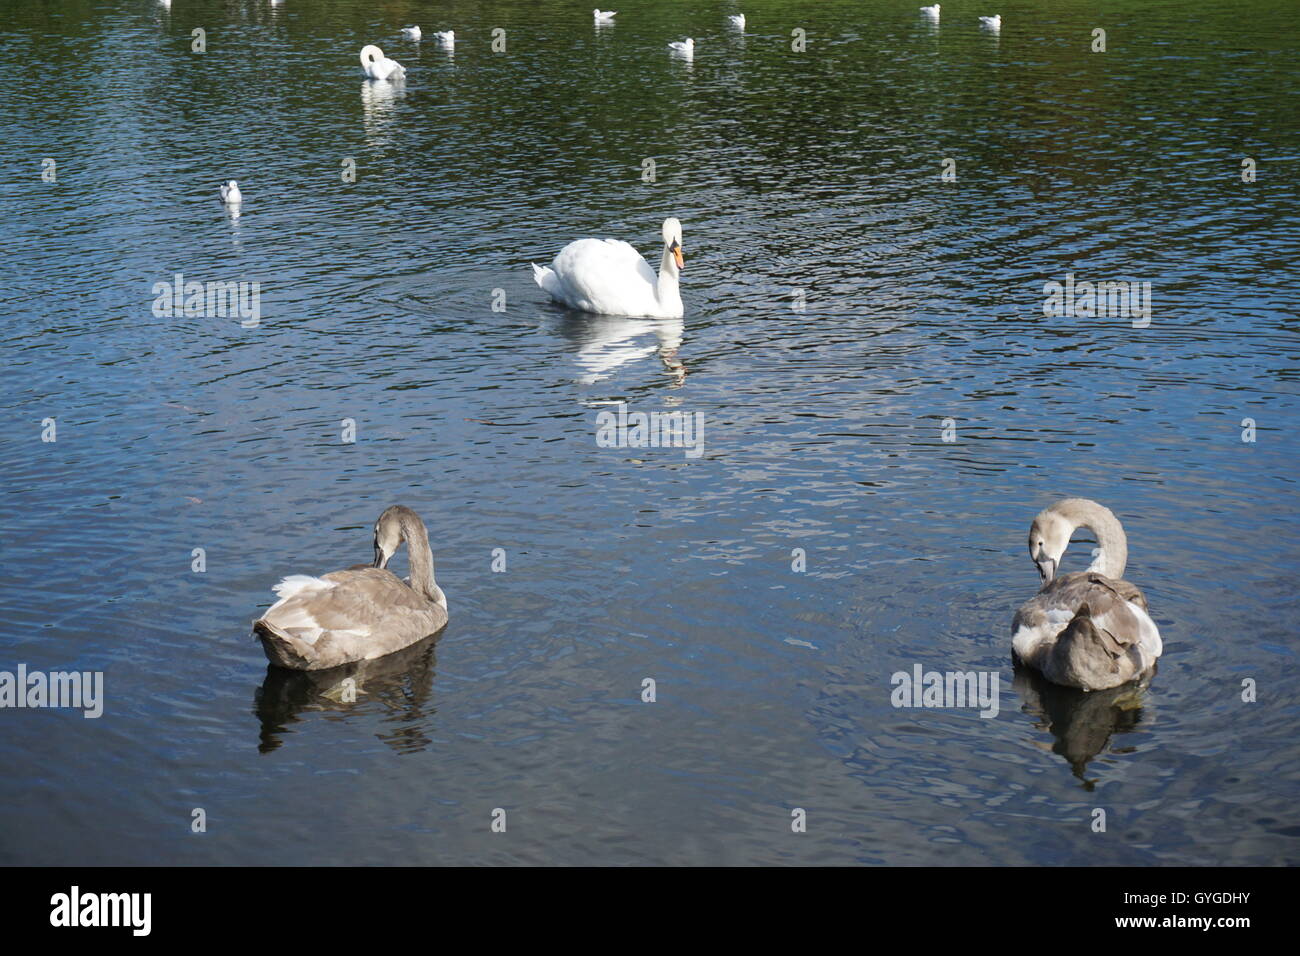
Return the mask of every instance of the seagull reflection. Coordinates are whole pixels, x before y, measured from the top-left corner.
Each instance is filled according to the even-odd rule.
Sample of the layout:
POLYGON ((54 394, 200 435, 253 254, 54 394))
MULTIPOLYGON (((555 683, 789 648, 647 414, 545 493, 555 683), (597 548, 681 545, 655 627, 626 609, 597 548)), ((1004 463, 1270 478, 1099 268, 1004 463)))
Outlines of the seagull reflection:
POLYGON ((657 355, 671 378, 672 387, 681 386, 688 372, 678 353, 685 333, 682 319, 642 319, 569 312, 561 321, 560 332, 575 348, 575 360, 582 370, 579 380, 582 384, 592 384, 611 377, 614 372, 623 366, 657 355))
POLYGON ((1107 750, 1112 753, 1127 753, 1132 749, 1109 746, 1113 734, 1133 732, 1144 719, 1143 706, 1146 691, 1155 672, 1154 668, 1141 680, 1106 690, 1088 692, 1051 683, 1035 671, 1016 663, 1013 686, 1024 702, 1023 711, 1038 718, 1037 727, 1050 731, 1055 739, 1050 749, 1066 759, 1086 790, 1093 791, 1097 781, 1085 778, 1086 765, 1097 755, 1107 750))
POLYGON ((336 719, 382 719, 384 727, 393 728, 377 736, 398 753, 421 752, 432 742, 425 730, 436 710, 432 702, 432 687, 435 674, 435 644, 441 635, 434 635, 396 652, 377 659, 319 671, 295 671, 269 665, 262 685, 255 691, 253 711, 260 721, 259 751, 266 754, 278 748, 293 725, 301 722, 307 713, 329 713, 336 719))

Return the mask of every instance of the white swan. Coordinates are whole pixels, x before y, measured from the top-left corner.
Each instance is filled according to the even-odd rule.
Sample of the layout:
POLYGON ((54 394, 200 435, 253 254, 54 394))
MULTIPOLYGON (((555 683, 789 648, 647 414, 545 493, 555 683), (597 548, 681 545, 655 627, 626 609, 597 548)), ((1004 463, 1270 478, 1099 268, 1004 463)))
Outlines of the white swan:
POLYGON ((682 41, 673 41, 668 44, 669 49, 675 53, 689 57, 693 56, 694 43, 693 39, 688 37, 682 41))
POLYGON ((645 259, 628 243, 617 240, 580 239, 570 243, 557 254, 549 267, 533 266, 535 282, 556 301, 571 308, 593 313, 631 317, 682 318, 684 311, 679 291, 679 273, 684 266, 681 223, 675 218, 667 218, 662 227, 664 246, 659 273, 657 277, 645 259))
POLYGON ((612 23, 618 11, 602 11, 596 7, 593 11, 594 21, 600 23, 612 23))
POLYGON ((455 40, 455 35, 454 31, 449 30, 447 31, 435 31, 432 35, 439 43, 445 46, 454 46, 455 40))
POLYGON ((1051 682, 1088 691, 1113 688, 1146 674, 1162 654, 1163 644, 1157 627, 1147 612, 1147 601, 1137 587, 1122 579, 1127 559, 1127 542, 1122 526, 1112 512, 1092 500, 1063 499, 1035 516, 1029 535, 1029 549, 1044 586, 1017 611, 1012 624, 1012 648, 1021 661, 1040 672, 1051 682), (1087 571, 1058 575, 1059 562, 1075 528, 1091 528, 1099 544, 1097 556, 1087 571))
POLYGON ((237 181, 232 179, 221 185, 220 190, 222 201, 228 204, 237 204, 242 202, 242 195, 238 187, 237 181))
POLYGON ((418 41, 422 36, 421 28, 417 25, 409 27, 402 28, 402 34, 407 38, 418 41))
POLYGON ((385 57, 381 49, 373 44, 364 47, 360 52, 360 61, 368 78, 380 80, 399 80, 404 78, 406 73, 405 68, 395 61, 385 57))
POLYGON ((743 30, 745 28, 746 22, 744 14, 739 14, 735 15, 728 15, 728 21, 732 27, 743 30))
POLYGON ((979 18, 981 25, 993 30, 1000 30, 1001 24, 1001 14, 990 17, 986 16, 980 16, 979 18))
POLYGON ((940 4, 933 4, 935 5, 923 6, 919 8, 922 13, 930 18, 937 19, 940 17, 940 4))

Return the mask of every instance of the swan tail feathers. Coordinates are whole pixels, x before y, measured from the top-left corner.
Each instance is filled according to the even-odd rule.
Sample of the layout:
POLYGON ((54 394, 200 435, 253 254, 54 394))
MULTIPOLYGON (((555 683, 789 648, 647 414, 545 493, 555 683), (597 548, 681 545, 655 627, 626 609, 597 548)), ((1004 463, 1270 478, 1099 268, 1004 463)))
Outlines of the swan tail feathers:
POLYGON ((263 617, 253 623, 253 632, 260 639, 267 657, 272 663, 282 667, 298 670, 312 669, 317 657, 314 651, 313 643, 304 640, 290 630, 281 627, 263 617))
POLYGON ((289 575, 272 587, 273 592, 283 601, 303 592, 310 591, 326 590, 335 587, 334 583, 325 579, 308 575, 289 575))
POLYGON ((555 277, 554 271, 548 267, 541 267, 532 262, 533 275, 538 286, 549 293, 553 292, 555 277))

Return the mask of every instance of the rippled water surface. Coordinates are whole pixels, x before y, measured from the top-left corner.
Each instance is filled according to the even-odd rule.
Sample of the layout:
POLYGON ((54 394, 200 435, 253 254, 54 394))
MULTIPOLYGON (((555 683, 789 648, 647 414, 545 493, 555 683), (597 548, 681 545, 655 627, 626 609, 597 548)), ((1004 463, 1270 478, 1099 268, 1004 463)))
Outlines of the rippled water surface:
MULTIPOLYGON (((295 0, 0 3, 0 135, 4 304, 0 447, 0 669, 104 671, 104 717, 63 710, 0 710, 0 861, 76 863, 1280 863, 1297 861, 1296 432, 1300 12, 1286 2, 945 2, 938 27, 917 16, 917 0, 703 2, 630 0, 598 31, 585 4, 295 0), (1065 494, 1097 498, 1121 516, 1130 537, 1128 578, 1145 590, 1167 649, 1148 689, 1073 697, 1013 673, 1008 624, 1038 582, 1023 542, 1032 515, 1065 494), (341 700, 337 678, 272 672, 248 630, 283 574, 324 572, 369 559, 373 519, 397 501, 425 517, 452 619, 440 637, 360 670, 356 703, 341 700), (661 220, 684 222, 684 323, 585 317, 547 305, 528 269, 580 235, 624 237, 657 262, 661 220), (1000 711, 894 709, 890 675, 914 667, 999 673, 1000 711), (1067 278, 1151 281, 1152 320, 1043 316, 1043 284, 1067 278), (596 414, 622 400, 633 410, 702 413, 704 449, 599 447, 596 414), (155 314, 155 283, 185 280, 259 282, 260 319, 155 314), (409 69, 401 88, 363 81, 356 52, 373 41, 409 69), (455 54, 398 36, 408 23, 457 31, 455 54), (246 197, 236 217, 217 200, 217 183, 235 177, 246 197), (691 63, 669 57, 666 42, 690 34, 698 44, 691 63), (1005 26, 992 35, 975 18, 998 10, 1005 26), (1093 27, 1107 29, 1107 52, 1089 52, 1093 27), (724 25, 736 8, 749 17, 743 36, 724 25), (791 833, 793 809, 807 810, 807 833, 791 833), (191 833, 192 809, 206 810, 207 833, 191 833), (507 833, 490 832, 493 809, 507 811, 507 833)), ((1083 568, 1091 545, 1081 531, 1065 566, 1083 568)))

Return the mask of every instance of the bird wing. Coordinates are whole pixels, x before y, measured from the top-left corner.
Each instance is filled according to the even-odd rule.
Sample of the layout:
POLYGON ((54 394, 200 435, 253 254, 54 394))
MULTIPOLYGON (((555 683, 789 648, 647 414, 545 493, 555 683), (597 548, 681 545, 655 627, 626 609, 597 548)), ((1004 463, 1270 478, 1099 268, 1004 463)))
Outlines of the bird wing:
POLYGON ((1113 579, 1096 572, 1077 572, 1058 576, 1018 609, 1012 624, 1013 635, 1023 632, 1038 639, 1057 639, 1068 629, 1093 629, 1109 654, 1115 657, 1128 653, 1130 648, 1137 646, 1153 660, 1162 653, 1162 642, 1157 628, 1149 616, 1145 597, 1137 587, 1126 581, 1113 579))
POLYGON ((1125 654, 1130 646, 1140 644, 1145 633, 1144 623, 1139 616, 1147 616, 1134 607, 1134 598, 1141 602, 1141 609, 1145 611, 1145 599, 1134 585, 1124 581, 1118 581, 1094 572, 1084 572, 1062 590, 1069 596, 1066 605, 1076 607, 1076 618, 1087 616, 1102 639, 1103 645, 1115 658, 1125 654))
POLYGON ((642 307, 648 315, 656 305, 654 294, 657 278, 651 267, 635 248, 623 241, 611 239, 600 240, 588 238, 571 242, 555 256, 551 267, 558 280, 552 295, 572 307, 600 313, 633 314, 642 307))
POLYGON ((287 594, 253 625, 274 664, 302 670, 318 670, 362 660, 372 660, 401 649, 440 630, 448 621, 444 607, 427 601, 389 571, 368 567, 356 567, 315 578, 300 577, 296 584, 289 579, 282 583, 287 594))

